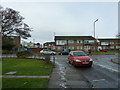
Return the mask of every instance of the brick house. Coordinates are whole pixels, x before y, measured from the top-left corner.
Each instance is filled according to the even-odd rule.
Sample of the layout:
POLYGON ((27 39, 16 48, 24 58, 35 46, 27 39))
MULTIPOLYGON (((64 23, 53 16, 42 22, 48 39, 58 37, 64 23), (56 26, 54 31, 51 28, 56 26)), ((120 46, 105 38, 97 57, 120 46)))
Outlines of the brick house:
POLYGON ((43 44, 43 48, 46 48, 51 50, 55 50, 55 42, 47 42, 43 44))
POLYGON ((8 36, 8 37, 12 38, 13 42, 13 43, 15 46, 15 48, 20 48, 21 46, 21 37, 19 36, 8 36))
POLYGON ((66 51, 73 50, 81 50, 88 51, 90 49, 95 50, 95 47, 94 46, 98 44, 95 44, 95 38, 91 36, 55 36, 54 40, 55 38, 55 51, 59 51, 68 50, 66 51))
POLYGON ((100 41, 99 47, 100 45, 102 49, 113 50, 115 50, 120 49, 120 38, 104 38, 100 39, 101 38, 97 39, 100 41))

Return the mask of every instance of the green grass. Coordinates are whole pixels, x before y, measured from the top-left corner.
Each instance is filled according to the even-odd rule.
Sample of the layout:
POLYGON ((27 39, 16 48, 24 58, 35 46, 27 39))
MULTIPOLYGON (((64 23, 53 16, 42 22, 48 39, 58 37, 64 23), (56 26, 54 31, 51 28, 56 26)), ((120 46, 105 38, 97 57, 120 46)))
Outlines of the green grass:
POLYGON ((111 52, 92 52, 92 54, 100 54, 98 53, 103 54, 107 54, 111 52))
POLYGON ((36 59, 25 59, 11 58, 3 58, 2 65, 2 73, 3 75, 8 72, 12 72, 14 71, 18 72, 14 75, 49 75, 51 72, 53 67, 51 63, 46 63, 45 61, 36 59))
MULTIPOLYGON (((91 52, 91 54, 110 54, 112 52, 91 52)), ((90 53, 86 52, 84 53, 88 54, 90 53)))
MULTIPOLYGON (((27 59, 11 58, 3 58, 2 65, 2 74, 5 75, 5 73, 10 72, 16 71, 17 73, 13 75, 27 75, 25 76, 29 75, 34 76, 40 75, 38 76, 42 75, 40 76, 45 75, 50 75, 52 71, 53 67, 52 63, 48 63, 42 60, 34 59, 27 59)), ((5 88, 47 88, 47 83, 48 85, 49 78, 4 78, 6 77, 2 78, 2 86, 3 90, 5 88)))
POLYGON ((47 83, 45 83, 49 81, 48 80, 47 78, 3 78, 2 84, 2 88, 46 88, 47 87, 47 83))
POLYGON ((2 61, 0 61, 0 75, 2 75, 2 61))

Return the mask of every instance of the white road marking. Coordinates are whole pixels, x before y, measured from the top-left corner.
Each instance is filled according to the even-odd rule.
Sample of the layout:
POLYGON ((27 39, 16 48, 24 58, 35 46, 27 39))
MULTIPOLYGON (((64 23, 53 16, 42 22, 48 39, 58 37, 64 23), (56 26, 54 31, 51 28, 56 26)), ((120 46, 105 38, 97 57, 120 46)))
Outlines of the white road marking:
POLYGON ((94 64, 106 69, 107 69, 114 72, 119 72, 119 71, 106 66, 101 64, 99 64, 95 62, 94 63, 94 64))
POLYGON ((99 81, 104 81, 106 79, 100 79, 98 80, 92 80, 96 82, 99 81))

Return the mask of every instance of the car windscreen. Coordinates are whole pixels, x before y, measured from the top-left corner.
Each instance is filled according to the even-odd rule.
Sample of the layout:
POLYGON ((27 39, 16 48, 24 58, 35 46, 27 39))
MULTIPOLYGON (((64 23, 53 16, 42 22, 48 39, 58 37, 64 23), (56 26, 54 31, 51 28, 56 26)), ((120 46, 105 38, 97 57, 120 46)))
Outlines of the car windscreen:
POLYGON ((83 52, 73 52, 73 55, 76 56, 88 56, 83 52))

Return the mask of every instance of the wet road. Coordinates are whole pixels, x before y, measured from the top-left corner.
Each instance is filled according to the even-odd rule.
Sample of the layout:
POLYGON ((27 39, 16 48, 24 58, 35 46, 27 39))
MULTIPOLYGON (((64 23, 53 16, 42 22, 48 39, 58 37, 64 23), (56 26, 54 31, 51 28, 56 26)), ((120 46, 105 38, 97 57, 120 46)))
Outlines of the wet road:
POLYGON ((51 75, 51 79, 50 79, 48 88, 117 88, 119 87, 118 82, 120 81, 118 77, 119 69, 118 71, 119 65, 117 64, 115 64, 111 62, 111 59, 113 59, 117 58, 117 55, 95 55, 91 56, 93 59, 94 63, 92 68, 87 67, 83 67, 75 68, 67 62, 67 56, 57 55, 55 57, 55 67, 53 71, 53 74, 51 75))

